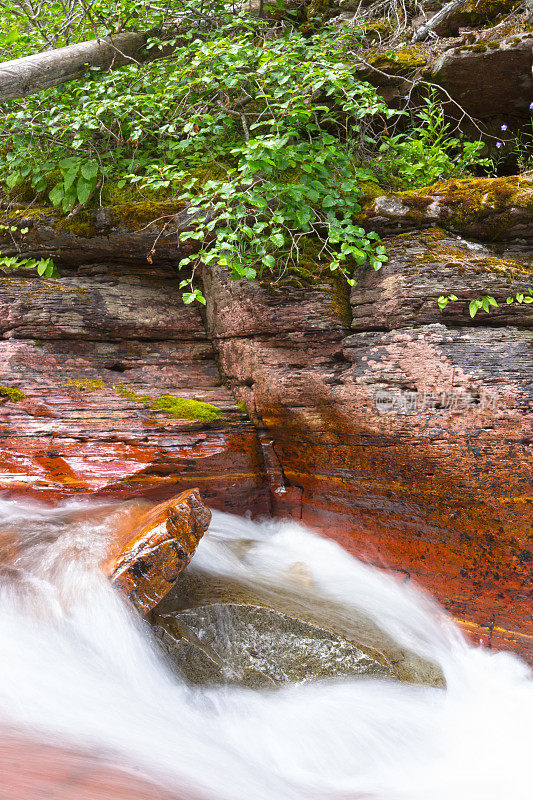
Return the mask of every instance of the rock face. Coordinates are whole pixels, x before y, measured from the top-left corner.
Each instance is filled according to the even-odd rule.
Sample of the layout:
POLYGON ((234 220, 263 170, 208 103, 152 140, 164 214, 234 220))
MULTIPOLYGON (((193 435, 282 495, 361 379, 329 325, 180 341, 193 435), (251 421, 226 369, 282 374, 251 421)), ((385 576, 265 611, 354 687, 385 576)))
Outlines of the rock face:
POLYGON ((430 74, 433 80, 444 87, 458 104, 475 118, 481 119, 498 114, 527 116, 533 92, 533 78, 531 72, 533 65, 533 36, 529 32, 497 40, 498 38, 469 45, 455 47, 446 51, 431 68, 430 74))
POLYGON ((320 290, 275 294, 260 285, 230 282, 219 272, 207 276, 209 330, 218 344, 221 367, 233 381, 235 394, 245 401, 256 424, 267 432, 289 492, 279 485, 274 495, 275 506, 338 539, 347 548, 379 565, 391 567, 428 587, 476 636, 499 646, 506 643, 525 653, 533 642, 529 620, 531 568, 531 381, 533 376, 531 314, 527 308, 508 306, 493 317, 469 319, 467 300, 490 291, 501 300, 519 283, 530 281, 531 261, 515 252, 513 260, 502 258, 503 254, 435 231, 389 239, 390 262, 378 273, 364 271, 350 296, 351 326, 340 310, 339 303, 320 290), (465 298, 441 315, 434 299, 447 289, 465 298))
POLYGON ((112 547, 113 555, 105 563, 104 570, 114 584, 125 593, 141 613, 146 613, 166 595, 190 560, 211 519, 211 512, 202 502, 198 490, 190 490, 147 510, 137 509, 128 516, 127 524, 116 532, 112 547))
MULTIPOLYGON (((123 261, 79 263, 64 250, 63 278, 45 281, 15 275, 0 281, 2 337, 0 371, 0 487, 12 494, 31 492, 50 500, 81 493, 113 497, 163 499, 196 485, 209 505, 238 512, 290 514, 340 541, 348 550, 429 588, 478 640, 531 654, 530 599, 531 579, 532 305, 506 305, 505 298, 531 286, 532 189, 530 177, 443 182, 430 189, 370 200, 361 220, 386 236, 390 260, 379 273, 362 269, 353 291, 318 275, 315 285, 297 288, 229 280, 221 270, 203 275, 208 313, 182 305, 167 249, 151 265, 138 256, 129 267, 123 261), (470 319, 468 301, 489 293, 500 307, 470 319), (440 313, 435 298, 452 293, 459 298, 440 313)), ((123 235, 115 230, 97 237, 102 252, 123 235)), ((29 246, 34 248, 41 229, 37 223, 29 246)))
POLYGON ((261 450, 253 427, 219 376, 215 355, 198 309, 182 305, 174 272, 150 267, 145 263, 144 268, 90 264, 63 278, 47 281, 20 275, 0 278, 0 485, 11 494, 33 492, 51 499, 87 492, 108 497, 168 497, 180 490, 197 486, 210 505, 239 510, 252 496, 256 513, 268 510, 261 450))

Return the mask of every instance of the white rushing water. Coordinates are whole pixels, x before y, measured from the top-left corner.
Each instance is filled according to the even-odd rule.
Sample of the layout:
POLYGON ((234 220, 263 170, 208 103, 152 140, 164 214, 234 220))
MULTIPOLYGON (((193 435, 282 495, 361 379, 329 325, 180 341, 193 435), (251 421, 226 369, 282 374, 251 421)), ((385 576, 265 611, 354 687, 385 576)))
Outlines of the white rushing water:
POLYGON ((215 511, 210 530, 201 543, 192 563, 206 572, 276 587, 283 585, 294 564, 303 565, 316 594, 342 603, 345 615, 363 610, 400 644, 439 664, 446 678, 446 690, 375 678, 359 678, 292 685, 266 692, 230 686, 210 688, 189 687, 169 671, 146 624, 136 616, 100 574, 96 565, 105 551, 107 522, 88 521, 82 503, 53 511, 14 501, 0 501, 0 563, 9 556, 12 566, 0 568, 0 722, 49 743, 54 741, 102 753, 199 798, 222 800, 514 800, 531 800, 533 684, 528 668, 515 657, 470 646, 438 606, 421 593, 356 560, 334 544, 289 521, 258 523, 215 511))

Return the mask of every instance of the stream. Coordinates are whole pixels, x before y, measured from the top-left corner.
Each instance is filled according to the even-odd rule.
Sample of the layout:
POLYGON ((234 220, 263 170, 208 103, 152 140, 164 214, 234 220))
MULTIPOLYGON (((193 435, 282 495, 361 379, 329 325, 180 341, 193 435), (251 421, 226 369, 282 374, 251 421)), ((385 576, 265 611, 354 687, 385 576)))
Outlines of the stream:
POLYGON ((20 501, 0 500, 0 726, 31 740, 97 754, 158 783, 184 800, 530 800, 531 722, 533 718, 533 681, 528 667, 515 656, 470 645, 443 610, 427 594, 353 558, 334 543, 291 521, 254 521, 215 511, 212 523, 183 577, 146 622, 135 612, 98 570, 120 508, 71 501, 54 510, 20 501))

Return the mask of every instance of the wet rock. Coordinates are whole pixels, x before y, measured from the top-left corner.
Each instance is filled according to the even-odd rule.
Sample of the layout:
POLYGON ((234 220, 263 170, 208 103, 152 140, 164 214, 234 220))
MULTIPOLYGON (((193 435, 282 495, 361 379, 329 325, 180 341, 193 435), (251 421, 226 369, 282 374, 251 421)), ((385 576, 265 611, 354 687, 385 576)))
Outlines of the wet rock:
POLYGON ((221 366, 233 383, 235 395, 253 409, 254 419, 267 435, 288 489, 285 512, 334 538, 354 554, 394 570, 430 589, 467 629, 490 645, 511 647, 527 655, 533 643, 528 596, 533 532, 530 508, 533 378, 531 314, 516 305, 506 307, 499 319, 482 313, 470 320, 464 300, 441 315, 435 301, 441 292, 440 269, 449 281, 449 291, 482 292, 486 286, 500 297, 520 283, 528 286, 531 264, 518 247, 514 255, 447 239, 441 232, 433 243, 418 236, 394 239, 390 262, 378 273, 364 271, 349 300, 353 311, 352 333, 343 311, 323 292, 315 303, 315 291, 271 292, 268 287, 231 281, 221 272, 206 274, 210 331, 218 347, 221 366), (261 326, 253 334, 254 314, 261 326), (416 259, 429 250, 431 257, 416 259))
MULTIPOLYGON (((162 256, 151 265, 136 255, 131 264, 87 262, 58 280, 44 281, 17 276, 0 281, 0 489, 52 499, 84 493, 108 497, 161 499, 197 485, 210 505, 235 512, 288 514, 336 538, 350 551, 426 585, 479 640, 525 652, 533 641, 528 605, 531 556, 531 306, 505 306, 471 320, 466 307, 472 295, 490 293, 499 299, 531 284, 528 245, 533 239, 533 182, 528 175, 492 179, 449 180, 421 190, 373 198, 362 211, 361 222, 389 237, 390 262, 378 273, 363 269, 354 291, 317 273, 311 285, 273 286, 230 280, 222 271, 204 273, 208 328, 199 310, 181 304, 177 280, 162 256), (178 418, 156 400, 167 395, 217 406, 215 419, 178 418), (441 314, 434 303, 439 293, 461 297, 441 314)), ((58 234, 50 224, 42 242, 53 250, 58 234)), ((41 229, 35 225, 27 246, 37 247, 41 229)))
POLYGON ((174 667, 191 683, 208 684, 237 684, 255 688, 272 688, 288 682, 303 682, 326 678, 359 675, 391 677, 392 672, 338 635, 267 608, 248 605, 224 603, 200 607, 165 617, 156 617, 157 623, 156 629, 174 667))
POLYGON ((172 496, 178 491, 199 485, 209 503, 229 510, 266 512, 268 507, 260 446, 253 426, 219 376, 214 350, 208 339, 199 309, 183 305, 175 273, 164 268, 126 267, 116 264, 86 265, 54 281, 21 276, 0 280, 0 383, 0 431, 0 489, 51 500, 86 493, 123 498, 144 495, 156 499, 172 496), (174 409, 166 396, 187 401, 174 409))
POLYGON ((146 613, 166 595, 190 560, 200 539, 208 527, 212 515, 201 499, 198 490, 194 489, 182 493, 176 497, 146 510, 137 508, 127 516, 127 522, 115 531, 110 549, 113 554, 104 564, 104 570, 111 580, 133 603, 141 613, 146 613))
POLYGON ((287 682, 303 682, 331 677, 356 676, 379 676, 432 685, 443 685, 442 673, 436 666, 401 648, 366 615, 324 598, 318 599, 302 578, 301 571, 283 586, 270 587, 254 581, 253 585, 188 568, 176 586, 150 616, 156 632, 175 667, 192 683, 235 683, 257 688, 271 688, 287 682))

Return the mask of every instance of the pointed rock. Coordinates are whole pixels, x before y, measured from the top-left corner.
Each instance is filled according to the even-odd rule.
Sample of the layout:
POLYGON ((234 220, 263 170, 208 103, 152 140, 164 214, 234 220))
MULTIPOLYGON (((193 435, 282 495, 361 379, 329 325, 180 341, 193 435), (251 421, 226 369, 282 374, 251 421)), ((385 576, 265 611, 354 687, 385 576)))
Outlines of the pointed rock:
POLYGON ((142 508, 128 518, 128 525, 116 533, 113 549, 113 554, 103 566, 104 570, 114 584, 125 593, 141 613, 146 613, 158 603, 172 587, 180 574, 189 562, 201 538, 209 526, 212 512, 203 504, 198 489, 192 489, 147 510, 142 508))

